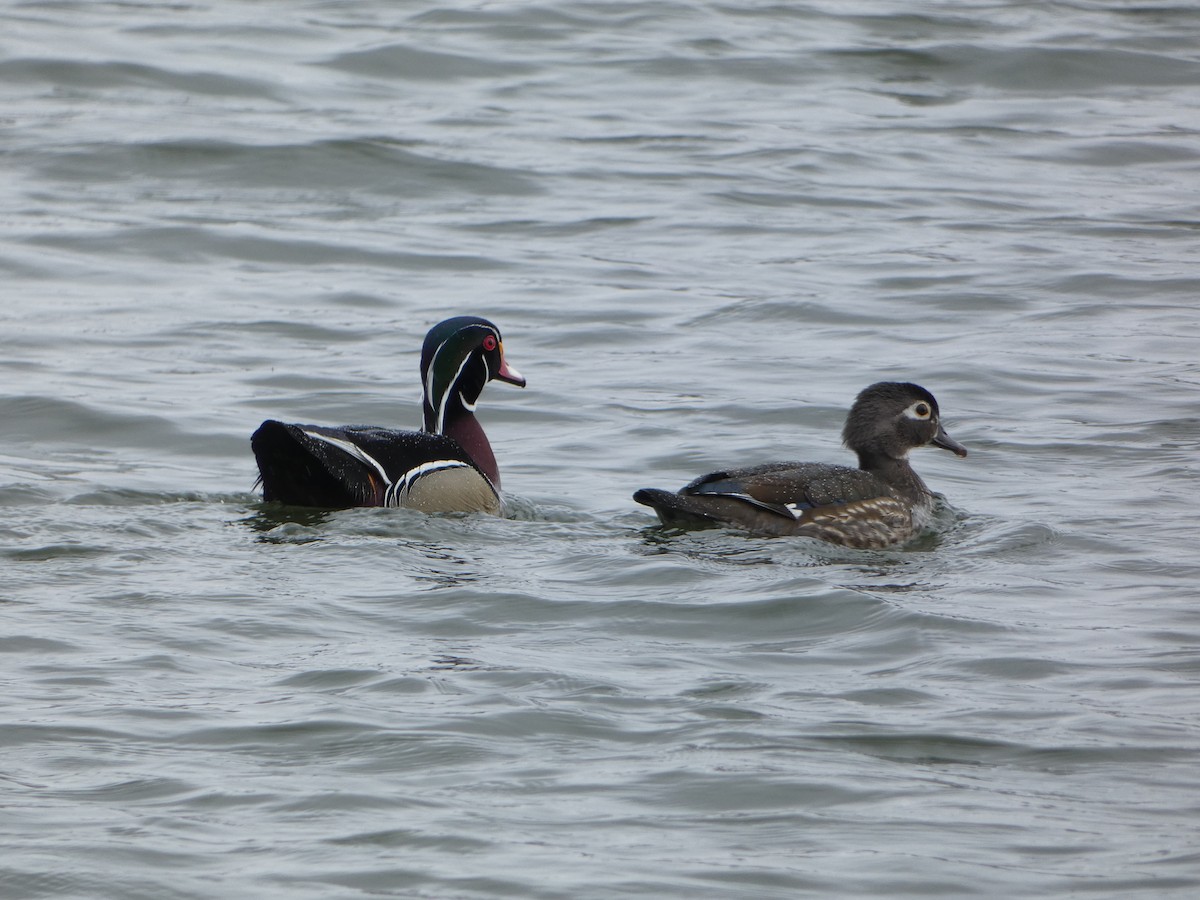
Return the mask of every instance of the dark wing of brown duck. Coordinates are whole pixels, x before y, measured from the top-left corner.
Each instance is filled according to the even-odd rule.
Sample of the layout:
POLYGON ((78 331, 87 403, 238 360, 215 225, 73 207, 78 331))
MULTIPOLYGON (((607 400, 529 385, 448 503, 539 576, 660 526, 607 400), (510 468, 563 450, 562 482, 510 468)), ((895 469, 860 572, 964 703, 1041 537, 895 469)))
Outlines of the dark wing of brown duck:
POLYGON ((682 489, 681 494, 702 497, 721 497, 738 500, 794 521, 814 509, 845 506, 882 497, 893 497, 890 489, 872 474, 855 468, 814 463, 774 463, 760 466, 718 472, 700 477, 682 489))

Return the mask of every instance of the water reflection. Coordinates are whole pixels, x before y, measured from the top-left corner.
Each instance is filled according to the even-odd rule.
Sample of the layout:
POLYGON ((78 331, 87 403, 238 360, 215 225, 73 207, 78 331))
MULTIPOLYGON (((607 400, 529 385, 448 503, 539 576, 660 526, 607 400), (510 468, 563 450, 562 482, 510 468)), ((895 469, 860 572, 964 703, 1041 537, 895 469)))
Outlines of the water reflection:
POLYGON ((275 502, 264 502, 257 505, 251 515, 240 520, 241 524, 258 534, 257 540, 263 543, 276 544, 310 543, 322 540, 323 536, 316 530, 327 523, 336 511, 332 510, 290 506, 275 502))
POLYGON ((444 589, 480 583, 490 573, 478 557, 454 549, 454 544, 463 540, 463 526, 470 530, 479 518, 459 515, 432 516, 412 510, 366 509, 339 510, 291 506, 274 502, 263 502, 252 507, 252 513, 237 522, 255 534, 256 542, 275 545, 299 545, 321 543, 346 546, 363 543, 373 546, 396 541, 402 551, 390 558, 406 570, 405 575, 423 589, 444 589))

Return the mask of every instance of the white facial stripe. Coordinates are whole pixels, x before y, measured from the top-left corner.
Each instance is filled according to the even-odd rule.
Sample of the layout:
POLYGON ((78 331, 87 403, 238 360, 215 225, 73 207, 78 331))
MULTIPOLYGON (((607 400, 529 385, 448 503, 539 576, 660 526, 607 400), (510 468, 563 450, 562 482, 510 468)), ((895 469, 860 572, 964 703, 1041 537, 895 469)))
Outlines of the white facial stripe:
POLYGON ((425 391, 426 401, 436 410, 436 421, 434 433, 442 433, 444 426, 445 403, 448 392, 440 396, 434 396, 434 385, 433 381, 439 355, 446 346, 447 341, 442 341, 432 355, 425 376, 425 391))
MULTIPOLYGON (((442 395, 434 398, 433 391, 433 373, 436 367, 437 358, 448 342, 444 340, 433 353, 426 373, 425 392, 426 399, 436 411, 436 433, 441 434, 444 430, 444 423, 447 401, 461 376, 474 351, 464 358, 454 376, 447 385, 442 395)), ((466 402, 460 393, 460 400, 469 412, 475 412, 475 404, 466 402)), ((493 374, 487 362, 487 356, 483 357, 488 376, 487 380, 491 380, 493 374)), ((488 329, 495 337, 499 346, 500 340, 499 334, 493 329, 488 329)))
POLYGON ((310 431, 304 431, 305 434, 312 438, 336 447, 356 459, 373 468, 381 478, 385 484, 390 484, 390 480, 381 464, 359 447, 351 442, 330 436, 310 431))
POLYGON ((426 402, 438 412, 438 417, 436 433, 441 433, 441 425, 442 411, 437 398, 433 395, 433 374, 436 368, 437 358, 446 344, 444 340, 433 353, 425 373, 425 382, 424 389, 426 402))
POLYGON ((437 407, 437 433, 442 433, 444 429, 444 421, 447 402, 452 390, 462 376, 463 371, 470 360, 469 355, 462 360, 453 378, 447 386, 445 391, 439 399, 437 407))

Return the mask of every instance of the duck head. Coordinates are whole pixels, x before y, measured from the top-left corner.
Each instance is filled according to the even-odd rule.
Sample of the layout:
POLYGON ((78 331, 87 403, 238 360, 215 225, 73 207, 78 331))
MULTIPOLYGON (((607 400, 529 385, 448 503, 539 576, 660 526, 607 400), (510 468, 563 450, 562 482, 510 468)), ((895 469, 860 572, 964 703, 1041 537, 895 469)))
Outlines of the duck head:
POLYGON ((474 412, 476 403, 485 385, 493 379, 524 387, 526 379, 505 361, 501 333, 489 320, 474 316, 458 316, 444 321, 431 328, 424 341, 421 359, 423 399, 424 430, 433 433, 445 433, 455 419, 474 412))
POLYGON ((857 453, 862 467, 867 468, 886 460, 905 460, 912 449, 930 445, 951 451, 961 458, 967 456, 967 449, 949 436, 941 424, 937 401, 929 391, 913 383, 881 382, 867 387, 857 397, 847 418, 843 431, 845 446, 857 453))

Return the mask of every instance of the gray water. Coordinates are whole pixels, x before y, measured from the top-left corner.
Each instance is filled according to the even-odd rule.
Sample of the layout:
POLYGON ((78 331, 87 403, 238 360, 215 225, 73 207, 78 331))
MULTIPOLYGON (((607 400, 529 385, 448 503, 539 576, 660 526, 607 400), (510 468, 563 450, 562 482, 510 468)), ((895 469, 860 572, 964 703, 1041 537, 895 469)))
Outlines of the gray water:
POLYGON ((373 0, 158 3, 35 2, 0 10, 1 625, 0 895, 6 898, 461 898, 1194 897, 1200 886, 1200 598, 1198 594, 1200 7, 1188 2, 600 2, 435 4, 373 0), (480 404, 510 499, 512 518, 430 517, 404 510, 282 511, 259 502, 247 437, 263 418, 417 427, 419 341, 434 321, 461 312, 492 317, 529 388, 491 385, 480 404), (885 377, 929 387, 969 458, 921 450, 914 464, 945 500, 938 532, 898 551, 868 552, 728 532, 664 533, 629 494, 725 466, 785 459, 849 462, 837 433, 855 392, 885 377))

